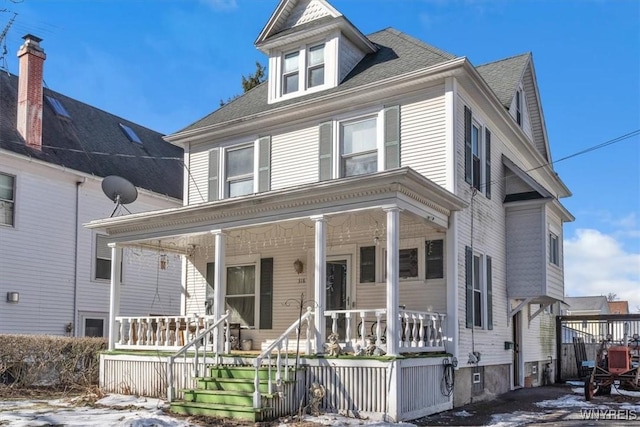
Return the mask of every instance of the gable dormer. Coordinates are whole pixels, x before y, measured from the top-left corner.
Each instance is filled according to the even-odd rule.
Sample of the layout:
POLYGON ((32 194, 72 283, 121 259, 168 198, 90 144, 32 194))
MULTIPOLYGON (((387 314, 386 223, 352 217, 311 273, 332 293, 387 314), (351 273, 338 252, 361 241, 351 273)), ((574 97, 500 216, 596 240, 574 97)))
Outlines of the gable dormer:
POLYGON ((372 43, 338 11, 324 0, 282 0, 277 7, 256 41, 256 47, 269 56, 268 102, 273 103, 336 87, 365 55, 376 51, 376 46, 372 43))

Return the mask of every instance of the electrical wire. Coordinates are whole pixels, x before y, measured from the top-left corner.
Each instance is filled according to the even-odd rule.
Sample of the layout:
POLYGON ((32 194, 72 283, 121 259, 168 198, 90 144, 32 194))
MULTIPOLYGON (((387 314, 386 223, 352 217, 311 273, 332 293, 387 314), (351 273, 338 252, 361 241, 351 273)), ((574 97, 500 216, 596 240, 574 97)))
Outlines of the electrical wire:
POLYGON ((453 393, 455 382, 454 366, 446 357, 443 361, 443 374, 441 379, 440 388, 442 395, 449 397, 453 393))

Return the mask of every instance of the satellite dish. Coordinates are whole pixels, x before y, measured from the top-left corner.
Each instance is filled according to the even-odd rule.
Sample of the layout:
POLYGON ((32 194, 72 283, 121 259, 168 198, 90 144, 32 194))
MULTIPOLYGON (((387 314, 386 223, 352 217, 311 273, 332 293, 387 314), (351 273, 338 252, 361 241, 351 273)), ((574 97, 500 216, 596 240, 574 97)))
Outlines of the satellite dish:
POLYGON ((129 213, 131 213, 124 205, 134 202, 137 198, 138 193, 136 187, 126 179, 122 177, 113 175, 104 178, 102 182, 102 189, 105 195, 114 202, 116 206, 111 215, 111 218, 121 206, 129 213))

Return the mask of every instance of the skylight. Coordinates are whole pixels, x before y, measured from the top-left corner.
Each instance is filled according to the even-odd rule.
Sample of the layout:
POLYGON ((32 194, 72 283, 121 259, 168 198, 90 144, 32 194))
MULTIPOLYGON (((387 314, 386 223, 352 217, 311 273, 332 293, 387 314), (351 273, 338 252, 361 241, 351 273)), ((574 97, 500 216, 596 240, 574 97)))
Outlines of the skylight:
POLYGON ((46 98, 50 105, 58 116, 69 118, 70 118, 70 115, 59 100, 51 96, 46 95, 46 98))
POLYGON ((142 141, 134 131, 133 129, 132 129, 128 126, 121 123, 119 125, 120 127, 123 131, 130 141, 142 144, 142 141))

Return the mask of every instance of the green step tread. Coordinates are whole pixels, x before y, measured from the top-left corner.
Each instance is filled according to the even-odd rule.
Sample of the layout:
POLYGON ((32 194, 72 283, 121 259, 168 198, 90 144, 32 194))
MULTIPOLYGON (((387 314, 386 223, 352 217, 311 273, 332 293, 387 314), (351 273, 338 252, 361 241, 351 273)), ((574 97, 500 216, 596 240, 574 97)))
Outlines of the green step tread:
MULTIPOLYGON (((213 381, 235 383, 249 383, 253 384, 254 380, 255 379, 239 378, 215 377, 195 377, 194 379, 197 381, 213 381)), ((267 379, 259 379, 259 384, 268 384, 269 380, 267 379)), ((282 383, 292 383, 295 382, 291 379, 287 380, 281 379, 282 383)), ((272 383, 276 383, 276 379, 271 379, 272 383)))
MULTIPOLYGON (((224 395, 243 396, 252 397, 254 392, 252 391, 245 391, 223 390, 216 390, 193 388, 188 388, 179 390, 184 393, 196 393, 216 395, 224 395)), ((274 398, 275 394, 264 393, 260 393, 261 396, 267 398, 274 398)))

